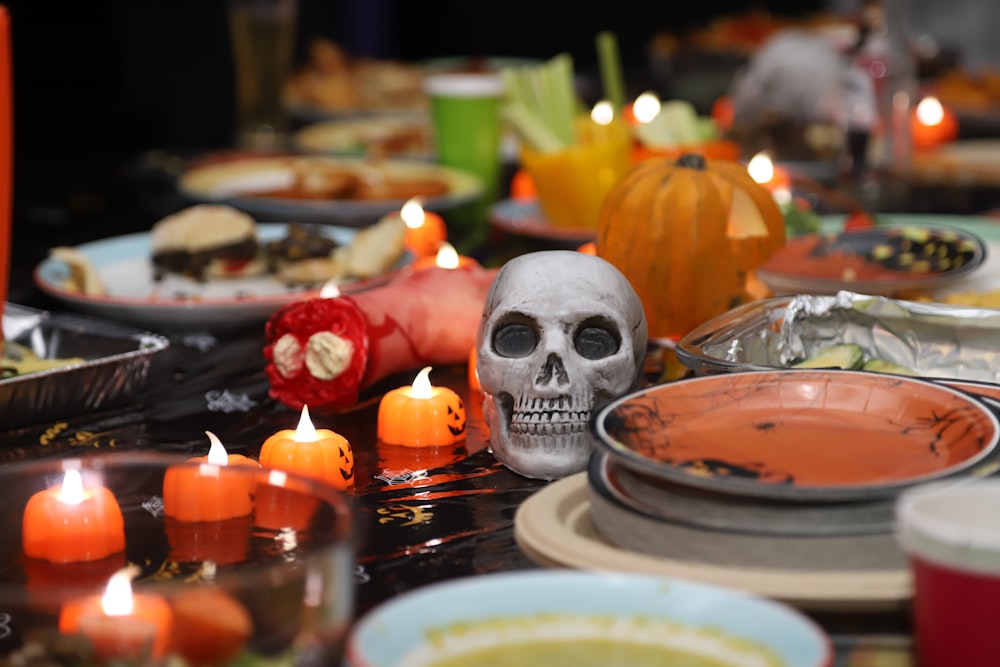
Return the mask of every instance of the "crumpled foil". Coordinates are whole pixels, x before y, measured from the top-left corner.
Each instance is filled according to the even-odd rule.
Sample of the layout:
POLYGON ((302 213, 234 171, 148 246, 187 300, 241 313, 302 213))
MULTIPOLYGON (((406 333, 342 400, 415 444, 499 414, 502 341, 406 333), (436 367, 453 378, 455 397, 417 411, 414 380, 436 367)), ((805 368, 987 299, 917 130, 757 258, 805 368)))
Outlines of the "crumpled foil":
POLYGON ((53 313, 8 303, 4 307, 2 319, 4 339, 25 345, 36 355, 45 359, 82 357, 83 362, 0 380, 0 426, 7 428, 43 423, 116 405, 141 388, 146 379, 153 355, 169 347, 169 341, 165 337, 122 324, 64 313, 53 313))
POLYGON ((677 357, 698 375, 713 373, 788 367, 831 344, 854 343, 864 348, 867 358, 878 358, 909 368, 922 376, 1000 383, 1000 310, 901 300, 842 291, 834 295, 801 295, 768 299, 747 304, 703 324, 683 338, 677 345, 677 357))

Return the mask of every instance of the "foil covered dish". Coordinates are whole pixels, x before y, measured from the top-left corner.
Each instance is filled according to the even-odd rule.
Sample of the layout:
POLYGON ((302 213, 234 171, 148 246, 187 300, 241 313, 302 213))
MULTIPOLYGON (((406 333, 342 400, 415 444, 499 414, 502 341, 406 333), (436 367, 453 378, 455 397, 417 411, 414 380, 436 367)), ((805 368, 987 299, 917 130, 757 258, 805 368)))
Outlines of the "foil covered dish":
POLYGON ((993 383, 1000 383, 1000 310, 936 303, 900 300, 845 291, 831 295, 801 295, 775 297, 745 304, 698 326, 676 343, 677 358, 697 375, 792 367, 833 346, 846 344, 859 347, 866 361, 880 360, 906 370, 909 375, 993 383))
POLYGON ((145 383, 153 356, 170 346, 165 337, 126 325, 72 314, 49 312, 7 302, 3 311, 3 374, 0 378, 0 427, 9 428, 44 422, 111 406, 138 390, 145 383))

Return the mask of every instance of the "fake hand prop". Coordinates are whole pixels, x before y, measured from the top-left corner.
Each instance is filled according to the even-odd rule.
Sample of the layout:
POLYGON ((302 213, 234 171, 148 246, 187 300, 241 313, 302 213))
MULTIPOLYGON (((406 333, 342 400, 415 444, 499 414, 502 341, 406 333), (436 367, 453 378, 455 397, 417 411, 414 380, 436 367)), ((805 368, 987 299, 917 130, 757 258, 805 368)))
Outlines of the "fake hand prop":
POLYGON ((395 373, 427 365, 465 363, 474 344, 486 296, 496 272, 476 265, 454 269, 430 267, 408 273, 385 285, 349 296, 310 299, 292 303, 276 311, 266 324, 264 353, 271 397, 296 410, 306 405, 314 412, 331 412, 355 405, 362 390, 395 373))

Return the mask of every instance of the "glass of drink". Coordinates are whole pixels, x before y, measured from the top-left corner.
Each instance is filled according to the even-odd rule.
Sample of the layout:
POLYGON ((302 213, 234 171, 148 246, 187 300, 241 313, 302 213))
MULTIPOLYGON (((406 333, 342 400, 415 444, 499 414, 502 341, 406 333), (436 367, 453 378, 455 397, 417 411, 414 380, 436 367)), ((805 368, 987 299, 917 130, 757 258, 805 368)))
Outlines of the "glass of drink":
POLYGON ((282 102, 283 88, 290 71, 294 49, 298 8, 297 0, 228 0, 230 36, 233 50, 236 91, 236 144, 238 148, 254 151, 275 151, 283 148, 287 137, 287 116, 282 102))

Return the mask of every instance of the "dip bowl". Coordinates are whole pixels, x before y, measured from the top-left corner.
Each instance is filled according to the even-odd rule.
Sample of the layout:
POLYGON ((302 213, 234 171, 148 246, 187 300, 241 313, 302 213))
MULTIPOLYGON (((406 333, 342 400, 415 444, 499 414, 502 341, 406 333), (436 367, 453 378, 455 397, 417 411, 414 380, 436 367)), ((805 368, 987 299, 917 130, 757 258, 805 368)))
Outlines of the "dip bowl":
POLYGON ((684 580, 635 575, 559 570, 541 570, 484 575, 427 586, 400 596, 371 610, 357 623, 348 641, 347 664, 351 667, 454 667, 486 664, 484 655, 508 660, 502 664, 588 667, 615 664, 682 664, 700 667, 820 667, 832 665, 832 645, 823 631, 804 615, 780 603, 719 587, 684 580))

